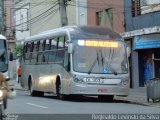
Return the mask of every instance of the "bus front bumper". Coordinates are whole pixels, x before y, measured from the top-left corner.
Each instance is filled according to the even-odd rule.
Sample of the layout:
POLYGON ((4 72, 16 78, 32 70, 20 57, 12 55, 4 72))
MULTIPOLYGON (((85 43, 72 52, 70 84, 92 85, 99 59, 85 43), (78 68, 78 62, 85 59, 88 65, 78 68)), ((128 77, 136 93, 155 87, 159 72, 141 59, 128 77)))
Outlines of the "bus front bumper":
POLYGON ((88 85, 84 84, 85 85, 81 84, 76 84, 72 86, 70 90, 70 94, 85 95, 96 95, 94 96, 99 95, 120 95, 125 96, 129 95, 129 85, 127 85, 124 87, 123 87, 116 85, 90 85, 86 84, 88 85))

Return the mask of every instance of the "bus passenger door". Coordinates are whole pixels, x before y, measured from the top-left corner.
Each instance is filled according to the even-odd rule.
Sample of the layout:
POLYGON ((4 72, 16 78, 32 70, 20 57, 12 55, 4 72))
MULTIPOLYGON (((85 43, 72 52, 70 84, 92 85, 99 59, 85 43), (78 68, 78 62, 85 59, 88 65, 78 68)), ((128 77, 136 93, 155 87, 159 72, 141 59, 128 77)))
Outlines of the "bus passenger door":
POLYGON ((66 71, 70 71, 70 65, 69 56, 70 56, 68 52, 65 50, 64 53, 65 51, 65 55, 63 65, 66 71))

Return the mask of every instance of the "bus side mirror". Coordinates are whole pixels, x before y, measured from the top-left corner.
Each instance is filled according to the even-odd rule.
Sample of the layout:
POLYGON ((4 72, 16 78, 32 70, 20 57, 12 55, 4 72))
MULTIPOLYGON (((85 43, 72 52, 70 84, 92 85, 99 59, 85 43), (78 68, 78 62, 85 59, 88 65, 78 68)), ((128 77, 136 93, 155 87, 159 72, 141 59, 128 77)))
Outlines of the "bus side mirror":
POLYGON ((73 51, 73 45, 74 44, 70 43, 68 45, 68 53, 72 53, 73 51))
POLYGON ((130 57, 131 52, 131 48, 129 47, 127 47, 127 57, 130 57))

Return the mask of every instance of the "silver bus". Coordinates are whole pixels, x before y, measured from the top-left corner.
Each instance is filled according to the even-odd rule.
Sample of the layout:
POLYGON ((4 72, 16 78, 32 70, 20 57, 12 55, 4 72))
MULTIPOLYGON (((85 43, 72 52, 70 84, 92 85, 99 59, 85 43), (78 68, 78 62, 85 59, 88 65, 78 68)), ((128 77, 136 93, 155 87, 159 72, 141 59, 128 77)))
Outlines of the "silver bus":
POLYGON ((8 58, 9 58, 7 45, 6 37, 0 34, 0 72, 2 72, 6 78, 7 79, 9 79, 9 67, 8 69, 9 65, 9 61, 8 58))
POLYGON ((114 95, 118 95, 127 96, 129 93, 129 89, 130 81, 126 45, 124 41, 120 35, 106 28, 95 26, 69 26, 65 27, 59 28, 47 31, 30 37, 25 39, 23 53, 21 62, 22 74, 21 82, 21 86, 29 89, 31 96, 41 96, 45 93, 54 93, 59 99, 63 99, 67 96, 80 95, 98 96, 99 99, 113 99, 114 95))

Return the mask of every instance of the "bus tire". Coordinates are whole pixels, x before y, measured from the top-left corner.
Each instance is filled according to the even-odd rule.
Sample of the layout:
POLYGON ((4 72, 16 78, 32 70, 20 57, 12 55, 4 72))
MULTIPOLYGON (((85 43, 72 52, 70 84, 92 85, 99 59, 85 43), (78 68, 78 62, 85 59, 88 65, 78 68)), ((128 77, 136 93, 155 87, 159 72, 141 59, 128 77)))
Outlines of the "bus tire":
POLYGON ((29 87, 30 95, 33 96, 37 96, 37 95, 36 91, 33 90, 32 85, 32 81, 30 79, 29 83, 29 87))
POLYGON ((44 96, 44 92, 38 91, 36 91, 38 96, 43 97, 44 96))
POLYGON ((61 85, 60 80, 57 80, 56 85, 56 92, 57 98, 61 100, 65 100, 66 96, 61 93, 61 85))

